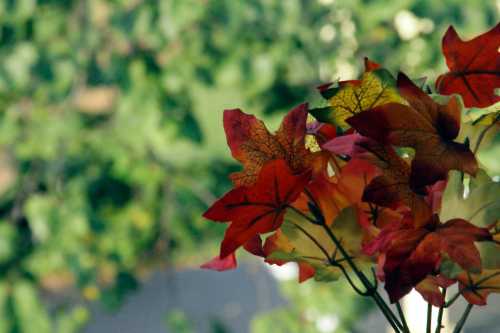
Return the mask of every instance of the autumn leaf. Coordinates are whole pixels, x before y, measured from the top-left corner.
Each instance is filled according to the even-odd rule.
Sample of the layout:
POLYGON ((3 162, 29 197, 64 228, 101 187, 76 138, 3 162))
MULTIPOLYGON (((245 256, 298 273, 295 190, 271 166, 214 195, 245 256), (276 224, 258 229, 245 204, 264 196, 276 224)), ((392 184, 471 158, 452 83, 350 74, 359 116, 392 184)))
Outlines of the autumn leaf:
POLYGON ((464 196, 465 187, 463 174, 457 171, 450 172, 448 183, 443 194, 440 218, 444 220, 461 217, 466 219, 475 225, 482 227, 486 227, 494 223, 500 216, 500 183, 492 180, 484 171, 480 169, 475 178, 470 178, 468 186, 468 194, 464 196))
MULTIPOLYGON (((497 157, 500 156, 500 102, 494 105, 497 109, 489 108, 481 109, 484 111, 473 116, 467 112, 463 112, 465 118, 462 124, 460 134, 458 140, 461 141, 467 140, 470 144, 471 149, 474 153, 480 167, 486 171, 490 176, 500 175, 500 159, 497 157)), ((479 109, 472 109, 467 110, 472 112, 479 109)))
POLYGON ((486 107, 500 101, 500 97, 494 90, 500 87, 500 55, 498 51, 500 44, 500 24, 497 24, 494 28, 468 41, 463 41, 452 26, 449 27, 442 40, 442 47, 443 51, 449 71, 439 76, 436 82, 436 87, 439 92, 444 95, 450 95, 456 93, 460 94, 464 101, 465 107, 486 107))
POLYGON ((335 138, 324 145, 325 149, 337 154, 347 155, 355 159, 362 159, 367 161, 378 167, 382 172, 382 174, 367 182, 367 186, 364 190, 362 200, 368 202, 384 207, 396 209, 403 204, 410 208, 416 225, 418 227, 427 222, 431 215, 431 208, 425 201, 423 196, 417 194, 410 189, 410 166, 408 162, 400 157, 390 145, 384 145, 377 142, 372 139, 356 134, 351 134, 335 138))
MULTIPOLYGON (((209 261, 201 265, 200 268, 218 271, 225 271, 234 269, 237 267, 237 263, 235 253, 234 251, 225 257, 216 256, 209 261)), ((260 236, 256 234, 249 240, 243 244, 244 249, 248 252, 256 256, 265 257, 263 245, 260 236)))
MULTIPOLYGON (((266 260, 274 260, 289 262, 305 263, 314 268, 315 271, 314 278, 320 281, 333 281, 339 279, 342 274, 342 270, 337 265, 343 265, 342 269, 347 269, 347 265, 344 259, 339 255, 335 245, 329 237, 322 226, 310 222, 306 220, 300 215, 293 211, 288 211, 285 217, 285 221, 281 227, 279 237, 273 240, 274 243, 273 250, 266 260)), ((349 254, 354 262, 362 267, 371 261, 361 252, 362 232, 361 226, 356 222, 358 217, 356 207, 349 207, 342 210, 330 227, 331 229, 340 240, 344 248, 349 254)))
POLYGON ((224 271, 233 269, 237 267, 236 257, 234 252, 224 257, 226 258, 222 258, 219 256, 215 257, 209 261, 201 265, 200 268, 201 268, 218 271, 224 271))
POLYGON ((453 95, 445 105, 438 104, 411 82, 404 74, 400 73, 398 77, 398 87, 402 96, 408 101, 409 105, 391 103, 380 106, 347 119, 348 123, 360 133, 385 145, 392 145, 415 148, 415 156, 412 162, 410 176, 410 186, 416 193, 425 194, 425 186, 430 185, 439 180, 445 179, 449 170, 459 170, 475 176, 478 167, 474 156, 467 145, 453 141, 458 136, 460 128, 461 107, 458 98, 453 95))
POLYGON ((265 233, 275 230, 280 227, 285 211, 290 204, 295 201, 306 185, 310 178, 310 172, 306 172, 299 175, 293 175, 285 160, 275 160, 266 164, 261 170, 255 184, 251 186, 241 186, 230 191, 212 205, 203 215, 207 219, 223 222, 231 222, 226 232, 221 247, 220 258, 224 258, 233 252, 239 247, 249 241, 256 235, 265 233))
POLYGON ((269 133, 263 122, 255 117, 244 113, 238 109, 224 111, 224 127, 228 145, 234 158, 242 163, 244 168, 243 171, 231 174, 230 177, 235 186, 252 185, 256 180, 260 170, 268 161, 279 159, 284 159, 294 173, 299 173, 305 170, 308 159, 308 152, 305 147, 306 124, 307 114, 307 104, 301 104, 286 115, 280 127, 275 135, 269 133))
POLYGON ((396 302, 429 275, 438 269, 442 256, 446 255, 466 271, 477 272, 481 271, 481 261, 479 251, 475 246, 474 242, 491 240, 491 235, 487 229, 477 227, 462 219, 453 219, 441 224, 436 214, 424 227, 414 228, 410 218, 384 228, 378 237, 364 247, 365 254, 372 255, 378 252, 383 256, 382 262, 385 281, 385 288, 389 295, 391 302, 396 302))
POLYGON ((309 196, 304 195, 296 202, 302 204, 301 208, 305 211, 309 210, 307 202, 314 199, 314 205, 318 207, 326 224, 330 225, 336 218, 343 209, 361 202, 362 197, 365 186, 375 175, 376 171, 375 167, 365 161, 353 159, 346 164, 340 169, 339 174, 329 177, 325 175, 318 176, 309 183, 306 188, 309 196))
POLYGON ((312 109, 310 112, 316 119, 324 123, 334 124, 344 129, 350 128, 346 121, 346 119, 356 114, 387 103, 400 103, 404 104, 406 102, 399 95, 396 88, 396 83, 392 75, 386 69, 380 68, 368 60, 365 71, 359 80, 341 81, 338 83, 338 87, 331 88, 327 85, 320 88, 322 95, 328 99, 329 106, 325 108, 312 109))
MULTIPOLYGON (((482 170, 480 170, 475 178, 470 178, 467 188, 469 192, 464 195, 465 188, 463 176, 460 172, 452 171, 450 174, 447 186, 443 194, 440 216, 443 220, 462 217, 479 227, 488 228, 492 231, 498 222, 500 215, 500 183, 494 181, 482 170)), ((482 263, 482 267, 486 269, 500 269, 500 246, 492 242, 483 242, 477 245, 481 255, 482 263)), ((453 267, 450 263, 446 263, 448 266, 446 270, 450 272, 447 275, 451 277, 460 273, 457 267, 453 267)))
POLYGON ((500 269, 497 270, 484 270, 479 274, 472 274, 465 272, 458 276, 459 284, 459 289, 462 295, 470 304, 481 305, 487 305, 487 298, 490 293, 500 293, 500 269))
POLYGON ((449 279, 441 275, 437 276, 432 275, 428 275, 426 278, 416 285, 415 290, 420 293, 425 300, 436 307, 440 307, 444 305, 445 300, 440 288, 447 288, 454 284, 456 281, 452 279, 449 279))
POLYGON ((498 102, 488 107, 480 108, 472 107, 464 110, 463 117, 463 122, 469 122, 475 125, 480 125, 487 126, 493 124, 491 123, 500 122, 499 117, 500 119, 500 102, 498 102))

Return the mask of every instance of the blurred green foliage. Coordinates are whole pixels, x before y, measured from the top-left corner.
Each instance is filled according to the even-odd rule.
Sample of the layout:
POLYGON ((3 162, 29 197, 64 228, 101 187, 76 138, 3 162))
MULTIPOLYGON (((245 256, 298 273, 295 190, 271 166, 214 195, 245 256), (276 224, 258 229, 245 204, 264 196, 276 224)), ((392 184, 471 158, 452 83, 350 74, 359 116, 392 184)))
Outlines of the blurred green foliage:
POLYGON ((86 322, 89 313, 80 305, 98 298, 111 307, 119 306, 127 292, 136 289, 140 278, 160 264, 196 264, 206 259, 202 249, 215 249, 224 227, 203 221, 199 214, 230 185, 225 175, 236 167, 230 160, 221 124, 221 110, 238 106, 275 122, 284 111, 314 95, 313 87, 321 82, 355 77, 364 55, 394 70, 403 69, 413 77, 427 75, 432 78, 444 66, 439 47, 442 33, 450 23, 462 34, 476 34, 497 22, 499 16, 493 1, 431 0, 377 1, 235 0, 80 0, 5 0, 0 4, 0 332, 75 332, 86 322), (70 293, 79 289, 79 296, 48 303, 40 294, 70 293))
POLYGON ((357 295, 344 280, 333 284, 321 283, 310 281, 298 287, 295 281, 286 281, 281 285, 284 295, 295 301, 290 306, 275 310, 257 317, 252 323, 251 331, 255 333, 264 332, 286 333, 291 332, 301 332, 305 333, 328 332, 346 333, 355 331, 356 322, 359 317, 366 314, 372 306, 371 302, 357 295))

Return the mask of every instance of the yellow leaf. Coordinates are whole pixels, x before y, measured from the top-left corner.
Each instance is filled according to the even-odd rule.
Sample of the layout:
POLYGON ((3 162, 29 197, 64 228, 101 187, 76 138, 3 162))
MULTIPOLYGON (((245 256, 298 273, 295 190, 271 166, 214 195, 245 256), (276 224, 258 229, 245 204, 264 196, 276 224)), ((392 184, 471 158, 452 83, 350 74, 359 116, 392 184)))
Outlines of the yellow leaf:
POLYGON ((310 111, 317 120, 324 122, 334 124, 345 130, 350 126, 344 121, 348 118, 356 114, 387 103, 393 103, 408 104, 399 94, 396 87, 396 81, 388 71, 384 69, 375 69, 377 70, 368 71, 363 74, 360 80, 340 82, 338 87, 330 89, 329 108, 314 109, 310 111))

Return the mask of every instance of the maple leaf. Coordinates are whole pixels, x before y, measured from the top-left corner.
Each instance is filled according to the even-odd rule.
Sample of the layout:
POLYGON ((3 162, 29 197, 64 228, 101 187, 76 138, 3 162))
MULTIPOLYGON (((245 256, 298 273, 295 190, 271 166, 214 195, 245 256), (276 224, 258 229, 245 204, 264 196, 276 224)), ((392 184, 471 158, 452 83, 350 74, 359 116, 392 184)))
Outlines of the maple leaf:
MULTIPOLYGON (((463 176, 460 172, 454 171, 450 172, 447 186, 443 194, 441 206, 440 218, 444 220, 456 218, 461 216, 465 218, 476 226, 490 229, 492 233, 497 226, 500 214, 500 201, 498 200, 500 193, 500 183, 493 181, 483 170, 479 170, 476 177, 469 180, 468 187, 468 194, 464 196, 465 187, 463 176)), ((499 246, 493 242, 482 242, 478 244, 478 248, 481 255, 482 269, 500 269, 500 255, 499 246)), ((441 271, 449 277, 453 278, 462 273, 462 269, 452 262, 444 261, 441 266, 441 271)))
POLYGON ((484 169, 489 175, 500 175, 500 160, 498 157, 500 154, 500 102, 491 107, 480 109, 471 108, 464 112, 462 125, 460 130, 459 141, 467 140, 470 144, 471 149, 474 153, 480 167, 484 169), (484 111, 473 116, 469 113, 478 110, 484 111))
MULTIPOLYGON (((342 276, 342 269, 348 269, 345 260, 337 257, 337 251, 336 247, 322 226, 314 224, 306 220, 302 216, 291 210, 287 212, 284 222, 280 229, 280 233, 272 240, 272 244, 264 245, 272 250, 266 260, 271 263, 296 262, 300 264, 306 264, 314 269, 314 279, 320 281, 336 281, 342 276), (337 265, 346 265, 341 268, 337 265)), ((342 210, 330 227, 335 234, 340 240, 344 248, 356 264, 362 268, 372 261, 361 252, 361 244, 363 235, 361 226, 356 222, 358 218, 358 212, 356 207, 352 206, 342 210)))
POLYGON ((307 104, 301 104, 286 115, 279 129, 274 135, 269 132, 263 122, 252 115, 245 114, 240 109, 228 110, 224 110, 224 127, 228 145, 234 158, 242 163, 244 168, 241 172, 232 173, 230 177, 235 186, 247 185, 252 185, 256 180, 260 170, 264 164, 271 160, 280 159, 285 160, 294 173, 299 173, 305 170, 308 162, 308 152, 305 147, 305 142, 304 138, 306 134, 307 104))
POLYGON ((444 36, 442 42, 442 47, 443 51, 449 71, 439 76, 436 82, 436 87, 440 94, 447 95, 457 93, 461 95, 464 101, 465 107, 486 107, 500 101, 500 97, 495 93, 495 89, 500 87, 500 56, 498 50, 500 46, 500 24, 497 24, 494 28, 468 41, 461 40, 454 28, 450 26, 444 36))
POLYGON ((437 307, 443 306, 445 302, 445 298, 440 289, 441 288, 447 288, 454 284, 457 280, 449 279, 440 275, 439 276, 429 275, 427 277, 415 286, 415 290, 420 293, 425 300, 431 304, 437 307))
POLYGON ((478 166, 474 156, 467 145, 452 141, 458 136, 460 128, 460 103, 456 96, 451 97, 446 105, 438 104, 411 82, 404 74, 399 73, 397 84, 401 95, 408 101, 409 105, 389 103, 361 113, 350 118, 346 121, 360 133, 381 143, 415 148, 415 156, 411 165, 410 186, 416 193, 425 194, 425 186, 430 185, 439 180, 445 179, 449 170, 455 169, 475 175, 478 166))
POLYGON ((352 159, 340 169, 339 174, 330 177, 324 174, 318 174, 306 187, 309 196, 304 195, 296 202, 295 206, 301 205, 301 209, 306 212, 309 210, 308 201, 314 199, 314 205, 318 207, 326 224, 330 225, 342 210, 354 204, 360 203, 366 183, 370 181, 376 174, 376 170, 374 166, 362 160, 356 159, 352 159))
POLYGON ((450 172, 447 185, 443 194, 441 206, 440 218, 444 220, 461 217, 466 219, 475 225, 482 227, 487 227, 495 223, 500 215, 500 201, 498 200, 500 195, 500 183, 494 181, 488 176, 484 170, 480 169, 475 177, 470 179, 468 185, 468 194, 464 196, 465 187, 463 174, 457 171, 450 172))
POLYGON ((420 228, 414 228, 411 219, 405 219, 400 222, 389 225, 382 230, 378 237, 364 247, 365 254, 372 255, 379 251, 383 257, 382 263, 386 289, 391 302, 396 302, 422 281, 430 274, 436 271, 439 266, 442 256, 446 255, 467 271, 477 272, 481 271, 481 261, 479 251, 475 246, 474 242, 492 240, 488 229, 477 227, 462 219, 453 219, 441 224, 437 215, 433 215, 427 224, 420 228))
POLYGON ((305 172, 299 175, 293 175, 285 160, 273 160, 264 165, 260 172, 257 180, 254 185, 238 187, 230 191, 212 205, 203 215, 207 219, 223 222, 231 222, 225 234, 221 247, 220 258, 225 258, 256 235, 265 233, 275 230, 280 227, 285 211, 290 204, 295 201, 306 185, 310 178, 310 172, 305 172))
POLYGON ((266 262, 271 265, 275 264, 280 266, 289 262, 293 261, 297 263, 299 270, 299 274, 298 279, 300 284, 301 283, 313 277, 316 273, 316 269, 305 261, 295 260, 290 260, 290 256, 288 254, 282 255, 285 253, 289 253, 293 251, 293 245, 289 241, 286 236, 284 236, 282 232, 279 228, 277 231, 267 238, 264 245, 265 261, 266 262), (281 255, 278 253, 282 253, 281 255))
POLYGON ((411 209, 416 226, 418 227, 427 222, 431 215, 431 208, 425 201, 424 197, 412 191, 410 187, 410 167, 409 163, 400 157, 390 145, 384 145, 377 142, 372 139, 356 134, 352 134, 335 138, 324 145, 325 149, 337 154, 347 155, 355 159, 363 159, 377 166, 382 171, 382 175, 375 177, 370 183, 369 179, 361 200, 373 203, 380 206, 397 209, 402 203, 411 209))
POLYGON ((480 125, 487 126, 500 121, 500 102, 498 102, 488 107, 480 108, 472 107, 464 110, 463 118, 463 122, 469 122, 475 125, 479 124, 480 125))
POLYGON ((481 305, 487 305, 487 298, 490 293, 500 293, 500 269, 494 270, 488 270, 484 269, 480 274, 472 274, 464 272, 457 277, 459 284, 459 289, 462 295, 470 304, 481 305))
POLYGON ((201 265, 200 268, 201 268, 218 271, 224 271, 233 269, 237 267, 237 263, 234 251, 233 253, 230 254, 223 258, 219 256, 214 257, 214 258, 207 262, 201 265))
MULTIPOLYGON (((234 269, 237 267, 237 263, 235 253, 234 251, 225 257, 216 256, 207 262, 201 265, 200 268, 219 271, 225 271, 234 269)), ((243 244, 244 249, 248 252, 256 256, 265 257, 262 241, 259 235, 255 235, 249 240, 243 244)))
POLYGON ((324 123, 334 124, 344 129, 350 128, 346 121, 346 119, 356 114, 387 103, 406 103, 399 95, 396 88, 396 83, 390 72, 367 59, 365 61, 365 71, 359 80, 340 81, 337 87, 330 88, 330 84, 325 85, 318 87, 321 93, 329 102, 329 106, 324 108, 310 109, 310 113, 318 120, 324 123))

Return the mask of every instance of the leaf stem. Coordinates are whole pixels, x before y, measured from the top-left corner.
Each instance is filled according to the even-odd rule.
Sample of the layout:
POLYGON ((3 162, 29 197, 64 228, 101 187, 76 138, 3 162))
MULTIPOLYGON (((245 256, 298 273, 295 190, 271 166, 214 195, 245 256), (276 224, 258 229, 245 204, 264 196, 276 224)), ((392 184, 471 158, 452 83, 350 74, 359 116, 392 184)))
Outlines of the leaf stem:
MULTIPOLYGON (((347 272, 344 267, 333 258, 331 258, 325 248, 306 230, 297 224, 292 222, 291 223, 299 230, 317 246, 319 250, 323 253, 327 260, 331 265, 340 269, 355 292, 362 296, 367 295, 368 291, 363 291, 356 286, 347 272)), ((317 260, 321 258, 313 258, 317 260)), ((311 259, 311 257, 308 258, 311 259)))
POLYGON ((318 222, 314 219, 309 216, 300 210, 295 207, 291 205, 286 206, 290 208, 293 210, 293 211, 300 215, 307 220, 312 223, 318 225, 318 222))
MULTIPOLYGON (((287 206, 313 224, 322 226, 339 251, 340 251, 343 257, 351 268, 366 289, 363 293, 359 288, 355 288, 355 291, 364 296, 368 296, 372 297, 396 333, 400 333, 403 328, 403 326, 378 292, 365 275, 361 272, 335 235, 334 234, 323 218, 319 222, 293 206, 287 206)), ((314 244, 319 245, 316 240, 314 244)), ((330 259, 330 263, 335 262, 330 259)), ((325 255, 329 258, 331 256, 325 255)))
POLYGON ((442 325, 442 321, 445 303, 447 288, 443 288, 442 291, 443 304, 439 307, 439 309, 437 321, 436 326, 435 333, 440 333, 441 331, 442 325))
POLYGON ((359 269, 345 250, 340 242, 326 223, 322 222, 324 223, 321 224, 326 232, 348 263, 351 268, 362 283, 368 291, 367 296, 371 296, 377 304, 395 331, 398 333, 403 327, 392 311, 368 279, 359 269))
POLYGON ((451 299, 449 301, 445 302, 444 307, 444 308, 448 308, 449 307, 457 300, 460 295, 461 295, 462 291, 458 291, 455 295, 453 295, 451 299))
POLYGON ((491 128, 493 128, 496 123, 496 122, 500 120, 500 114, 498 114, 495 118, 493 122, 484 129, 480 134, 476 143, 475 147, 473 151, 473 154, 476 154, 478 150, 480 145, 486 134, 491 128))
POLYGON ((431 333, 432 314, 432 304, 430 303, 428 303, 427 310, 427 320, 426 333, 431 333))
POLYGON ((466 308, 455 328, 453 331, 453 333, 460 333, 468 317, 473 306, 474 305, 469 303, 466 308))
POLYGON ((405 316, 403 310, 399 301, 397 302, 396 303, 396 307, 400 318, 403 325, 403 331, 406 332, 410 332, 409 328, 407 324, 405 316))

